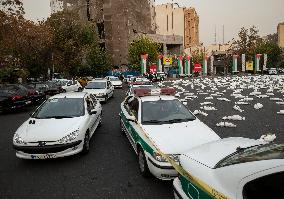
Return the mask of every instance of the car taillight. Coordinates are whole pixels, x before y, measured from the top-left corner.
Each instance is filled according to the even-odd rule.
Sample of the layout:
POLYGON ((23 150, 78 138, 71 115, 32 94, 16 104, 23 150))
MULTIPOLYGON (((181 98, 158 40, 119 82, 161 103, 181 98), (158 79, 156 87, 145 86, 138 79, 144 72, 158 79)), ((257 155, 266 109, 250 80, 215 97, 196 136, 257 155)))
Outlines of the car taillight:
POLYGON ((21 96, 15 95, 17 96, 13 96, 12 99, 13 101, 18 100, 19 100, 23 97, 21 96))

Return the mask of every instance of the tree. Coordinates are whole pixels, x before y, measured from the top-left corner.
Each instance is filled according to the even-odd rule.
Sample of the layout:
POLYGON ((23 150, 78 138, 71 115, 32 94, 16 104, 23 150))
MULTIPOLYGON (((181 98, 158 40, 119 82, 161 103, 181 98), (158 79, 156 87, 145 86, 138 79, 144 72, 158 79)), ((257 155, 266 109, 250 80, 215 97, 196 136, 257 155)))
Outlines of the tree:
POLYGON ((25 12, 24 11, 23 4, 22 0, 0 0, 0 10, 10 15, 16 16, 18 17, 22 17, 25 12))
POLYGON ((140 36, 132 42, 130 43, 129 50, 129 61, 133 69, 138 70, 140 70, 141 56, 143 54, 148 54, 148 60, 150 63, 154 63, 157 61, 158 53, 159 55, 160 44, 157 43, 150 39, 145 36, 140 36))
POLYGON ((281 49, 276 43, 268 41, 264 41, 260 43, 259 43, 255 50, 255 54, 268 54, 268 58, 267 67, 279 67, 281 60, 281 55, 282 51, 281 49))

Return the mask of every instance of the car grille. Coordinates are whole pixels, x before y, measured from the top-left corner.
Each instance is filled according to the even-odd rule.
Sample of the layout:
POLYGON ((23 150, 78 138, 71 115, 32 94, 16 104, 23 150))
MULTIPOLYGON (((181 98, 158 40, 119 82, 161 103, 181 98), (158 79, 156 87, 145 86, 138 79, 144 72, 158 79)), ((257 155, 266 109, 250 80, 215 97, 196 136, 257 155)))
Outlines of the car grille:
POLYGON ((47 145, 43 146, 18 146, 14 145, 14 149, 18 151, 21 151, 25 153, 32 154, 38 154, 55 153, 60 152, 76 146, 80 144, 82 141, 80 140, 78 141, 66 144, 47 145))

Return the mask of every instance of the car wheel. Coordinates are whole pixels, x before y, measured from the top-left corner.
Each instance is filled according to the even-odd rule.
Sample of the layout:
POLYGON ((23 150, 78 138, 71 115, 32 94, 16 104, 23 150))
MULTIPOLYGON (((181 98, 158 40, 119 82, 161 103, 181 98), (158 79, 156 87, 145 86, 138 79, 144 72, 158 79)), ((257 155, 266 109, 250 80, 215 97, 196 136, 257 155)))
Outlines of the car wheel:
POLYGON ((78 92, 82 92, 83 88, 82 90, 82 87, 79 87, 78 90, 78 92))
POLYGON ((89 152, 90 148, 90 138, 89 133, 88 131, 85 135, 83 148, 82 152, 83 154, 87 154, 89 152))
POLYGON ((140 172, 143 177, 149 177, 150 175, 150 173, 147 163, 144 152, 141 148, 138 152, 138 158, 139 168, 140 172))

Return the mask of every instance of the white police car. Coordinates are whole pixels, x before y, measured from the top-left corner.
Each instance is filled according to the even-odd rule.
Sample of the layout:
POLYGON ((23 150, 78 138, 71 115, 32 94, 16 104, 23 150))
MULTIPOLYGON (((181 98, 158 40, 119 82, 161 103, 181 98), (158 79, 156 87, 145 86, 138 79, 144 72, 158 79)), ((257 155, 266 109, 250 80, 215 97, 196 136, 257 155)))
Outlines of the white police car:
POLYGON ((49 98, 33 113, 31 117, 18 128, 14 135, 13 142, 13 146, 16 151, 16 156, 25 159, 44 159, 55 158, 73 155, 81 152, 83 153, 87 153, 90 147, 89 143, 92 136, 97 128, 101 123, 102 117, 102 105, 91 95, 86 93, 74 92, 59 94, 49 98))
POLYGON ((284 198, 284 191, 283 187, 284 177, 284 144, 280 145, 276 144, 265 144, 261 141, 245 138, 227 138, 209 143, 208 143, 192 149, 180 156, 180 165, 186 172, 190 174, 191 178, 183 177, 187 175, 181 175, 173 181, 175 199, 209 199, 213 198, 236 199, 264 199, 271 198, 276 199, 284 198))
POLYGON ((134 90, 134 96, 128 96, 121 105, 121 110, 120 114, 122 131, 126 134, 138 157, 138 160, 140 171, 143 176, 147 176, 151 173, 156 177, 160 179, 171 179, 177 176, 177 173, 170 163, 163 158, 159 152, 159 150, 163 153, 168 155, 177 161, 180 154, 191 148, 211 141, 221 139, 212 130, 198 119, 176 98, 172 96, 176 91, 172 88, 163 88, 159 89, 138 89, 134 90))
POLYGON ((113 97, 114 93, 114 88, 110 81, 106 79, 95 79, 91 81, 86 85, 86 86, 83 91, 84 92, 86 92, 95 95, 98 101, 106 102, 109 98, 113 97))

